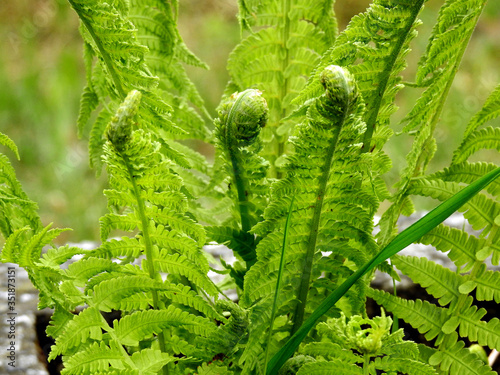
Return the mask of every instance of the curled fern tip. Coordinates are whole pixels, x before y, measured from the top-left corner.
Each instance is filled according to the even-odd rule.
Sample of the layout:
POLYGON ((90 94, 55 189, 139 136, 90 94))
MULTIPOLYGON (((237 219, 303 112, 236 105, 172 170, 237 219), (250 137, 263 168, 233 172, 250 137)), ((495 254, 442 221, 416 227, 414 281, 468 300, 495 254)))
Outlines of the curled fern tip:
POLYGON ((225 138, 228 145, 236 143, 238 147, 247 146, 255 141, 262 127, 264 127, 268 119, 268 108, 266 100, 262 96, 262 92, 255 89, 248 89, 240 93, 236 92, 232 94, 228 101, 223 104, 219 112, 220 119, 222 126, 230 127, 225 138))
POLYGON ((119 107, 115 115, 108 126, 106 134, 109 141, 118 149, 122 149, 130 137, 132 132, 132 126, 134 123, 134 117, 138 110, 142 94, 136 90, 132 90, 127 96, 124 101, 119 107))
POLYGON ((353 77, 350 72, 340 66, 330 65, 325 68, 322 72, 320 78, 322 84, 331 99, 335 102, 340 101, 342 105, 349 107, 354 102, 358 95, 358 91, 353 77))

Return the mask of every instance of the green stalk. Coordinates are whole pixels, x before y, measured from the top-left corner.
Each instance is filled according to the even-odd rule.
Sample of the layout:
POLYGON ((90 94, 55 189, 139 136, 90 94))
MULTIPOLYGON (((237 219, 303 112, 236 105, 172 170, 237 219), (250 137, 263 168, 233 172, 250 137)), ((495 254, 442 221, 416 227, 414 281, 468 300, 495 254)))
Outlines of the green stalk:
POLYGON ((293 317, 293 324, 291 332, 292 336, 296 332, 303 322, 308 293, 309 289, 313 263, 319 229, 322 210, 326 188, 329 178, 329 174, 334 154, 337 144, 341 128, 346 118, 346 114, 347 110, 344 110, 342 120, 337 128, 327 152, 326 158, 322 173, 319 182, 319 186, 317 192, 317 198, 315 202, 311 227, 304 261, 303 270, 297 296, 299 301, 296 307, 293 317))
POLYGON ((365 353, 364 355, 363 372, 364 375, 369 375, 369 369, 370 357, 369 355, 365 353))
MULTIPOLYGON (((120 153, 127 169, 128 175, 133 187, 133 191, 137 202, 137 209, 141 222, 142 235, 144 240, 147 266, 150 278, 155 280, 158 273, 157 268, 156 270, 153 254, 153 246, 149 231, 149 221, 145 213, 145 206, 144 201, 141 196, 139 187, 137 185, 134 175, 127 157, 121 153, 120 153)), ((166 352, 165 339, 163 332, 158 332, 158 341, 161 352, 166 352)), ((158 308, 158 295, 157 291, 152 289, 153 307, 156 311, 158 308)), ((163 366, 163 375, 169 375, 168 365, 163 366)))
POLYGON ((97 35, 94 30, 91 24, 87 19, 82 13, 76 5, 73 0, 68 0, 70 4, 75 11, 94 41, 96 45, 99 50, 113 81, 118 92, 122 99, 126 98, 126 93, 122 87, 120 79, 117 73, 110 57, 103 45, 101 39, 97 35))
POLYGON ((273 324, 275 319, 277 306, 278 302, 278 297, 281 285, 281 281, 284 269, 285 259, 285 253, 288 246, 288 233, 291 221, 291 215, 293 211, 293 205, 296 197, 292 197, 290 204, 285 226, 283 242, 278 275, 275 293, 274 294, 274 298, 271 315, 270 325, 266 341, 265 359, 264 364, 264 368, 267 367, 270 342, 272 334, 273 324))
POLYGON ((350 288, 356 281, 383 261, 396 254, 412 243, 418 240, 424 235, 441 223, 469 200, 491 182, 500 176, 500 167, 480 178, 451 197, 442 203, 426 215, 397 236, 373 258, 347 279, 344 283, 325 299, 297 331, 271 360, 268 365, 266 375, 276 374, 287 359, 292 355, 299 345, 316 323, 350 288))
POLYGON ((250 214, 248 208, 248 199, 247 197, 248 193, 246 185, 240 165, 239 160, 241 160, 241 154, 237 146, 231 143, 234 138, 231 131, 233 121, 238 112, 240 103, 251 93, 247 92, 238 97, 232 106, 227 119, 227 124, 225 128, 226 149, 228 150, 232 166, 233 174, 233 182, 237 189, 238 201, 238 205, 240 214, 242 230, 247 233, 251 230, 251 225, 250 214))

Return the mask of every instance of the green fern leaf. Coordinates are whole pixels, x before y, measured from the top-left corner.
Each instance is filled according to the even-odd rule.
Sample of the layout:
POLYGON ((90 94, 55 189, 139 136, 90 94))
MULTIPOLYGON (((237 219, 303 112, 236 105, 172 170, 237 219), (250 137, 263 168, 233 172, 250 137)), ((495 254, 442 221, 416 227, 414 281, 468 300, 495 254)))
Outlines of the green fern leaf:
POLYGON ((80 102, 80 110, 77 122, 78 136, 81 137, 83 136, 84 130, 87 124, 90 119, 92 113, 97 107, 99 103, 99 99, 94 91, 88 86, 86 86, 83 91, 80 102))
POLYGON ((136 352, 132 354, 131 359, 139 371, 140 374, 149 375, 156 375, 162 368, 166 364, 175 360, 175 357, 169 355, 158 350, 150 349, 143 349, 142 351, 136 352))
MULTIPOLYGON (((488 322, 482 321, 482 317, 486 314, 486 310, 482 308, 478 309, 475 305, 471 305, 472 301, 472 297, 468 297, 465 308, 462 308, 458 315, 451 318, 453 324, 458 323, 459 331, 459 335, 462 337, 467 337, 470 341, 475 342, 482 346, 488 346, 492 349, 498 349, 500 346, 500 319, 494 318, 488 322)), ((444 328, 450 323, 446 323, 444 328)))
POLYGON ((406 358, 376 357, 374 362, 370 364, 370 368, 378 370, 385 371, 388 373, 395 371, 398 373, 413 375, 436 375, 438 374, 434 368, 428 365, 418 361, 406 358))
MULTIPOLYGON (((491 199, 487 198, 484 194, 478 194, 462 207, 459 211, 465 211, 464 216, 470 223, 473 229, 479 230, 483 229, 482 236, 485 236, 495 226, 494 222, 494 218, 500 214, 500 204, 491 199)), ((424 178, 420 178, 413 181, 408 191, 409 194, 428 196, 442 201, 448 198, 460 190, 460 186, 452 182, 445 182, 438 180, 429 180, 424 178)))
POLYGON ((142 340, 160 332, 165 328, 170 327, 181 327, 195 334, 199 335, 206 336, 215 330, 215 325, 211 324, 208 319, 193 315, 179 309, 172 305, 165 310, 154 310, 138 311, 124 317, 118 321, 115 321, 114 326, 115 333, 120 343, 124 345, 136 346, 142 340))
POLYGON ((212 296, 217 296, 219 292, 213 283, 206 274, 197 268, 188 258, 181 254, 170 254, 166 251, 162 250, 157 258, 155 258, 155 264, 159 267, 162 272, 177 274, 184 276, 192 282, 205 290, 212 296))
MULTIPOLYGON (((467 184, 471 183, 480 177, 497 168, 496 164, 480 162, 476 163, 463 162, 459 164, 453 164, 448 168, 446 168, 441 171, 427 176, 428 179, 440 179, 444 181, 450 181, 467 183, 467 184)), ((500 181, 495 180, 484 189, 494 196, 500 195, 500 181)))
POLYGON ((362 369, 355 365, 351 364, 347 364, 338 360, 335 360, 327 362, 313 362, 305 363, 303 366, 302 365, 296 375, 326 375, 333 374, 358 375, 362 375, 363 373, 362 369))
MULTIPOLYGON (((66 331, 66 327, 68 323, 72 321, 75 316, 59 305, 56 305, 54 312, 51 317, 49 324, 46 329, 47 336, 51 337, 56 340, 66 331)), ((54 349, 52 347, 51 351, 54 349)))
POLYGON ((90 306, 94 306, 100 310, 108 312, 117 308, 123 298, 139 293, 140 294, 153 290, 157 290, 168 289, 157 281, 151 279, 146 276, 132 275, 128 276, 115 277, 111 279, 102 281, 96 286, 93 289, 93 294, 89 302, 90 306))
POLYGON ((68 245, 56 247, 47 248, 47 252, 43 253, 39 263, 44 266, 57 268, 64 263, 69 260, 76 255, 84 255, 89 253, 89 251, 76 247, 68 245))
POLYGON ((474 279, 474 283, 477 285, 476 290, 476 298, 480 301, 490 301, 494 300, 496 303, 500 303, 500 272, 494 271, 486 270, 486 266, 487 265, 483 264, 480 270, 474 279))
POLYGON ((485 247, 485 241, 469 235, 463 231, 441 224, 422 237, 419 241, 424 244, 434 246, 438 250, 445 252, 450 251, 448 257, 459 267, 464 271, 470 270, 476 260, 476 253, 485 247))
POLYGON ((326 51, 335 38, 337 25, 335 20, 332 0, 323 0, 312 3, 305 0, 280 3, 269 1, 258 2, 245 0, 240 2, 240 20, 245 27, 255 27, 256 31, 249 34, 231 53, 228 62, 228 68, 231 78, 230 93, 250 88, 261 90, 270 108, 268 127, 263 130, 264 149, 261 155, 271 162, 272 173, 276 175, 275 160, 284 152, 284 143, 294 124, 280 121, 295 109, 291 102, 305 85, 307 77, 316 65, 322 53, 326 51))
POLYGON ((15 155, 18 160, 20 160, 20 158, 18 150, 16 144, 6 135, 0 132, 0 144, 1 144, 9 148, 15 155))
POLYGON ((464 343, 461 341, 456 342, 456 333, 454 333, 453 337, 450 341, 455 343, 444 350, 437 352, 430 357, 429 363, 434 366, 439 366, 439 369, 449 374, 484 375, 496 375, 489 366, 485 365, 483 361, 476 355, 470 352, 468 349, 464 348, 464 343))
POLYGON ((90 257, 81 260, 77 262, 70 264, 65 272, 67 277, 71 279, 75 286, 82 287, 93 277, 103 272, 108 272, 117 271, 121 268, 117 264, 108 259, 90 257))
POLYGON ((121 237, 120 239, 111 239, 102 243, 100 247, 96 249, 90 251, 87 255, 87 257, 112 258, 122 259, 123 258, 137 258, 143 253, 144 249, 143 245, 138 238, 121 237))
POLYGON ((481 126, 487 122, 492 120, 500 116, 500 85, 498 85, 490 95, 483 106, 480 111, 476 113, 467 126, 464 136, 464 140, 477 129, 481 126))
POLYGON ((358 355, 347 349, 342 347, 338 344, 330 342, 312 342, 305 345, 299 352, 303 354, 315 357, 322 357, 326 360, 330 360, 337 359, 343 362, 348 363, 362 363, 363 359, 358 355))
POLYGON ((406 275, 410 277, 413 282, 419 283, 422 287, 426 288, 426 291, 438 299, 439 304, 442 306, 452 303, 451 309, 457 301, 460 294, 458 290, 460 284, 464 282, 461 276, 438 264, 423 258, 419 258, 411 256, 399 256, 397 255, 391 258, 391 262, 406 275))
POLYGON ((53 359, 60 354, 65 354, 73 348, 76 347, 90 339, 98 341, 102 340, 102 330, 108 326, 98 309, 90 307, 73 317, 73 319, 65 324, 65 327, 63 332, 57 336, 55 345, 52 348, 50 353, 49 360, 53 359))
POLYGON ((467 136, 457 150, 455 156, 454 154, 453 163, 460 163, 466 161, 469 156, 478 151, 484 149, 495 149, 500 152, 500 127, 487 127, 482 129, 472 132, 467 136))
POLYGON ((37 212, 38 206, 36 203, 31 201, 23 190, 21 184, 17 179, 15 171, 6 155, 0 154, 0 230, 5 238, 9 237, 14 231, 27 225, 35 231, 41 230, 42 226, 40 219, 37 212))
POLYGON ((137 228, 139 223, 137 219, 133 213, 130 213, 122 215, 110 213, 105 215, 100 218, 100 236, 102 241, 106 241, 112 229, 119 229, 124 231, 131 232, 137 228))
POLYGON ((372 298, 386 309, 392 312, 400 318, 404 320, 415 328, 424 335, 427 340, 431 340, 440 334, 444 324, 449 318, 449 313, 447 309, 440 308, 433 305, 426 301, 422 301, 418 299, 414 301, 402 299, 385 292, 371 289, 367 289, 367 295, 372 298))
POLYGON ((406 65, 404 58, 409 51, 409 43, 416 35, 415 29, 421 22, 416 18, 423 6, 424 0, 395 2, 381 0, 373 2, 366 12, 353 18, 344 32, 340 34, 332 48, 324 55, 315 73, 315 79, 311 80, 306 88, 300 95, 297 100, 304 101, 318 95, 320 90, 317 79, 323 68, 330 64, 334 64, 347 67, 358 83, 360 93, 368 107, 364 117, 367 127, 363 142, 365 153, 371 149, 370 143, 379 150, 392 133, 388 127, 390 115, 397 109, 393 103, 395 95, 402 87, 400 74, 406 65))
POLYGON ((65 375, 73 375, 96 374, 100 372, 104 372, 112 368, 120 374, 125 373, 119 370, 125 369, 125 355, 118 348, 108 346, 103 342, 99 343, 95 342, 84 350, 68 357, 65 363, 65 367, 60 374, 65 375))

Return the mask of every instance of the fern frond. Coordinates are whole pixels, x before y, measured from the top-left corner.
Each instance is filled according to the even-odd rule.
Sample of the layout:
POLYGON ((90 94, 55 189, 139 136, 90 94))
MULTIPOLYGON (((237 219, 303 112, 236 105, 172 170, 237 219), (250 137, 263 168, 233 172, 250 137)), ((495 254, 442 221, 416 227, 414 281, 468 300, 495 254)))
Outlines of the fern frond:
POLYGON ((101 246, 96 249, 90 251, 85 257, 111 258, 120 259, 133 258, 137 258, 143 253, 144 249, 143 245, 138 238, 121 237, 120 239, 111 239, 102 243, 101 246))
POLYGON ((444 267, 425 258, 421 258, 410 256, 397 256, 391 257, 391 261, 397 268, 401 270, 403 274, 409 276, 413 282, 420 284, 429 293, 436 298, 441 306, 445 306, 452 303, 451 309, 457 301, 460 294, 458 290, 460 284, 464 282, 463 278, 459 275, 444 267))
POLYGON ((94 307, 89 307, 77 315, 74 316, 72 320, 68 321, 65 325, 64 331, 57 336, 55 345, 52 348, 50 353, 49 360, 53 359, 60 354, 66 354, 76 347, 90 339, 91 340, 101 341, 103 333, 102 330, 107 327, 107 324, 100 312, 94 307))
POLYGON ((372 146, 380 150, 392 133, 388 127, 390 115, 397 109, 393 104, 395 95, 402 87, 400 74, 406 65, 404 58, 409 51, 409 43, 416 35, 415 29, 420 23, 417 17, 423 6, 424 0, 412 1, 392 2, 383 0, 373 2, 367 11, 353 18, 346 29, 340 34, 332 48, 323 57, 307 87, 300 95, 297 100, 304 101, 319 95, 320 89, 317 79, 323 68, 330 64, 345 66, 354 77, 367 107, 364 116, 367 128, 363 141, 363 152, 371 151, 372 146))
POLYGON ((249 324, 248 312, 243 309, 231 301, 220 300, 216 303, 219 310, 230 312, 231 316, 224 324, 219 326, 216 331, 211 332, 207 337, 197 338, 197 346, 202 352, 206 352, 204 356, 208 354, 212 356, 215 354, 223 354, 229 357, 232 352, 236 351, 238 343, 245 340, 249 324))
POLYGON ((72 321, 75 316, 60 305, 56 305, 54 312, 51 317, 49 324, 46 329, 47 336, 51 337, 56 340, 59 336, 66 332, 66 327, 68 323, 72 321))
POLYGON ((95 342, 82 351, 67 357, 65 361, 65 366, 61 373, 63 375, 77 375, 105 373, 110 367, 121 374, 125 373, 120 370, 125 370, 125 358, 123 353, 116 347, 106 345, 106 343, 102 342, 101 343, 95 342))
MULTIPOLYGON (((493 200, 488 198, 483 194, 477 194, 458 211, 464 212, 464 216, 469 222, 473 229, 479 230, 483 229, 482 236, 485 236, 495 226, 494 219, 500 212, 500 204, 493 200)), ((460 190, 460 186, 456 183, 450 182, 445 182, 438 180, 431 180, 424 178, 421 178, 413 180, 408 192, 410 194, 428 196, 442 201, 448 198, 452 195, 460 190)))
POLYGON ((171 304, 166 310, 152 310, 138 311, 124 317, 118 321, 115 321, 114 326, 115 333, 120 343, 123 345, 137 346, 140 341, 160 332, 165 328, 170 327, 181 327, 195 334, 205 336, 214 331, 216 327, 207 319, 199 316, 195 316, 179 309, 171 304))
MULTIPOLYGON (((0 230, 5 239, 17 230, 27 225, 35 231, 40 230, 42 226, 39 216, 37 212, 38 206, 35 202, 31 201, 23 190, 21 185, 16 176, 15 170, 10 163, 8 157, 0 153, 0 230)), ((4 143, 10 144, 5 138, 4 143)))
POLYGON ((181 254, 170 254, 163 249, 155 260, 155 262, 163 273, 164 272, 182 275, 192 282, 205 290, 212 296, 217 296, 219 292, 213 283, 204 272, 198 269, 193 262, 192 262, 186 257, 181 254))
POLYGON ((180 284, 170 284, 168 287, 169 291, 162 291, 161 293, 163 295, 174 303, 186 306, 191 308, 196 311, 201 312, 205 316, 211 319, 217 320, 222 322, 226 320, 208 301, 200 296, 193 290, 188 286, 180 284))
POLYGON ((262 131, 265 145, 262 155, 271 163, 272 173, 276 175, 275 160, 284 152, 284 143, 293 128, 293 122, 281 121, 295 109, 291 102, 305 85, 307 77, 316 65, 321 55, 332 43, 335 38, 337 30, 332 0, 323 0, 312 3, 306 0, 278 3, 271 1, 258 2, 245 0, 240 2, 240 20, 245 27, 257 29, 249 34, 231 53, 228 62, 228 68, 231 78, 231 91, 241 91, 248 88, 254 88, 262 91, 270 109, 268 127, 262 131))
POLYGON ((0 133, 0 144, 1 144, 9 148, 15 155, 18 160, 20 160, 20 158, 18 150, 16 144, 5 134, 1 132, 0 133))
POLYGON ((417 102, 415 106, 406 118, 407 124, 405 131, 413 129, 420 124, 425 124, 425 119, 429 120, 435 116, 435 112, 445 98, 435 95, 442 91, 446 93, 458 68, 459 63, 485 4, 485 0, 461 0, 459 1, 446 1, 440 10, 437 22, 434 27, 425 53, 420 60, 416 78, 417 84, 423 84, 430 74, 432 78, 432 83, 417 102), (420 112, 424 107, 428 109, 424 112, 420 112))
POLYGON ((465 131, 464 140, 466 139, 474 132, 480 127, 487 122, 492 120, 500 116, 500 85, 498 85, 493 91, 487 99, 485 103, 479 112, 477 112, 469 122, 465 131))
POLYGON ((337 359, 343 362, 352 363, 362 363, 363 359, 358 355, 347 349, 340 346, 339 344, 330 342, 312 342, 305 345, 300 351, 300 353, 314 357, 321 357, 326 360, 330 360, 337 359))
MULTIPOLYGON (((480 177, 497 168, 496 164, 480 162, 476 163, 463 162, 458 164, 452 164, 451 166, 433 174, 426 176, 429 179, 440 179, 444 181, 449 181, 467 183, 467 184, 471 183, 480 177)), ((496 180, 485 187, 485 190, 494 196, 500 196, 500 181, 496 180)))
POLYGON ((485 241, 469 235, 463 231, 441 224, 435 228, 421 238, 419 242, 428 245, 432 245, 438 250, 444 252, 449 251, 448 256, 456 265, 457 267, 461 267, 463 271, 467 271, 471 269, 476 259, 476 253, 485 247, 485 241))
POLYGON ((439 366, 439 369, 444 372, 450 374, 486 375, 496 375, 489 366, 485 365, 483 361, 476 355, 472 353, 466 348, 464 348, 464 342, 460 341, 456 341, 457 337, 455 332, 450 340, 453 345, 447 345, 448 347, 442 351, 438 351, 429 358, 429 363, 434 366, 439 366))
POLYGON ((78 136, 81 137, 83 136, 84 130, 93 112, 99 104, 99 99, 95 92, 89 86, 85 86, 80 101, 80 109, 77 121, 77 126, 78 136))
POLYGON ((328 362, 309 362, 300 367, 299 371, 295 374, 300 375, 326 375, 335 373, 349 375, 359 375, 363 374, 362 368, 352 364, 347 364, 339 360, 333 360, 328 362))
POLYGON ((500 152, 500 127, 487 127, 473 132, 468 135, 457 149, 453 159, 453 163, 461 163, 468 159, 469 156, 478 151, 484 149, 495 149, 500 152))
POLYGON ((168 289, 160 283, 147 277, 147 276, 132 275, 130 276, 115 277, 111 279, 102 281, 96 286, 93 289, 93 294, 89 302, 90 305, 95 307, 102 311, 108 312, 114 309, 116 310, 121 302, 122 299, 137 293, 141 294, 153 290, 157 290, 168 289))
POLYGON ((196 374, 199 375, 230 375, 234 374, 232 371, 228 370, 227 366, 223 366, 216 363, 217 362, 213 362, 209 364, 205 363, 198 367, 197 370, 196 374))
POLYGON ((386 309, 392 312, 400 318, 406 321, 424 335, 427 340, 431 340, 440 334, 444 324, 449 318, 449 310, 440 308, 426 301, 416 300, 407 300, 396 297, 388 293, 382 291, 371 289, 367 289, 367 296, 372 298, 386 309))
POLYGON ((459 328, 459 335, 462 337, 467 337, 470 341, 479 343, 479 345, 488 346, 492 349, 497 349, 500 345, 500 320, 494 318, 488 322, 483 321, 481 320, 486 313, 486 310, 482 308, 478 309, 476 305, 471 305, 473 301, 472 297, 470 295, 466 300, 465 304, 460 310, 457 315, 452 316, 445 324, 442 329, 445 333, 449 334, 459 328))
POLYGON ((158 373, 162 368, 166 364, 175 360, 175 357, 169 355, 158 350, 150 349, 143 349, 143 350, 136 352, 132 354, 131 359, 139 371, 139 374, 150 375, 154 375, 158 373))
POLYGON ((436 375, 438 374, 434 368, 424 363, 414 360, 402 357, 397 357, 395 358, 387 356, 385 357, 378 357, 374 359, 373 363, 370 364, 370 368, 378 370, 385 371, 388 373, 395 371, 399 373, 411 375, 436 375))
POLYGON ((89 257, 73 263, 69 265, 65 273, 67 277, 71 279, 75 286, 82 287, 94 276, 104 272, 110 272, 117 271, 120 269, 119 265, 115 263, 108 259, 89 257))
POLYGON ((494 300, 496 303, 500 303, 500 272, 487 270, 486 264, 483 264, 480 269, 480 270, 474 278, 473 281, 476 285, 476 298, 480 301, 490 301, 494 300))
MULTIPOLYGON (((326 69, 322 78, 326 92, 309 107, 307 122, 296 127, 296 132, 292 140, 295 151, 287 157, 283 171, 287 174, 284 179, 275 183, 271 189, 271 201, 264 214, 265 220, 254 227, 252 231, 264 237, 257 247, 258 262, 250 269, 245 279, 245 293, 243 297, 246 304, 271 295, 276 284, 276 272, 278 268, 282 244, 283 226, 289 209, 291 196, 296 196, 288 240, 287 256, 283 284, 290 284, 297 289, 296 296, 304 305, 312 281, 319 276, 319 271, 314 264, 319 260, 322 244, 336 239, 348 241, 348 245, 368 254, 377 247, 371 237, 371 217, 367 212, 372 212, 373 206, 360 206, 359 201, 344 198, 349 197, 370 195, 370 190, 363 183, 363 169, 360 165, 360 139, 365 126, 360 120, 363 110, 352 76, 339 67, 332 66, 326 69)), ((303 315, 297 311, 294 319, 301 321, 303 315)), ((315 304, 308 299, 307 304, 315 304)))
POLYGON ((22 267, 33 267, 38 260, 40 259, 43 246, 44 246, 50 243, 63 232, 70 229, 49 229, 53 224, 49 224, 48 226, 30 236, 28 242, 26 243, 26 239, 23 235, 23 233, 29 230, 27 227, 17 230, 6 242, 2 251, 2 261, 7 262, 15 263, 22 267))
POLYGON ((68 245, 64 246, 54 247, 49 248, 45 253, 44 252, 38 262, 43 265, 49 267, 58 267, 66 262, 76 255, 86 255, 91 251, 68 245))

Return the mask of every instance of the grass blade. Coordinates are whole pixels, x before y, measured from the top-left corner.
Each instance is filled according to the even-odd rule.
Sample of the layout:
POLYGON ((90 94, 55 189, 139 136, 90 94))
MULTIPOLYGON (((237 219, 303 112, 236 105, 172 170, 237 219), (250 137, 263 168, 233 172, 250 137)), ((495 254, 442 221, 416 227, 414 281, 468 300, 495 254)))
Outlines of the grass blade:
POLYGON ((264 368, 267 366, 269 350, 269 346, 272 333, 273 325, 276 313, 278 296, 280 288, 283 271, 285 260, 285 252, 288 246, 288 232, 289 230, 295 197, 292 197, 290 204, 285 226, 282 251, 281 255, 278 275, 277 279, 277 283, 275 292, 271 315, 270 325, 266 341, 266 346, 264 368))
POLYGON ((373 258, 346 280, 342 285, 326 298, 282 348, 271 359, 267 367, 266 375, 276 374, 284 363, 295 351, 301 342, 316 323, 352 286, 356 281, 383 261, 396 254, 403 249, 420 238, 441 223, 486 186, 500 175, 500 168, 497 168, 480 178, 445 201, 398 235, 383 249, 373 258))

